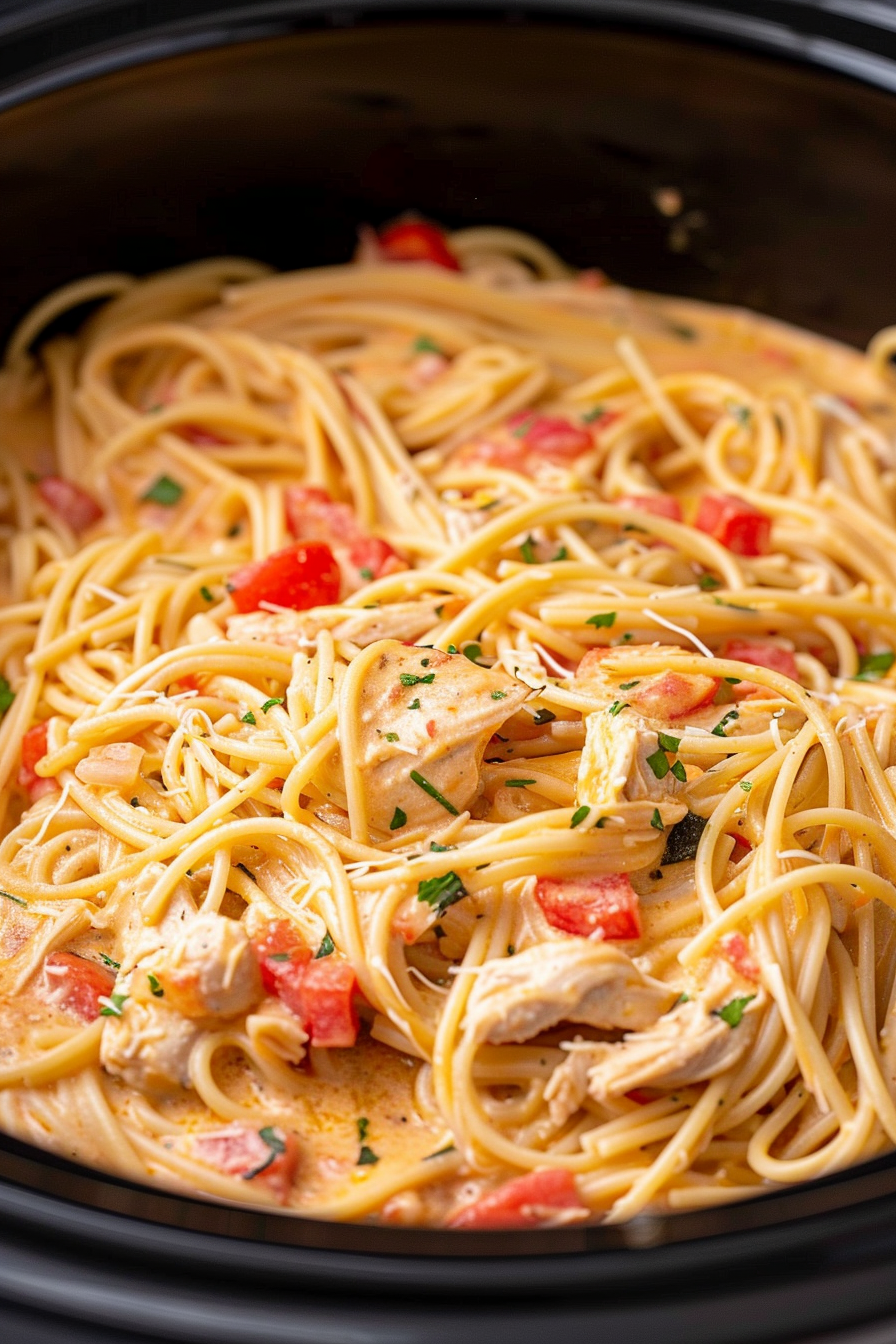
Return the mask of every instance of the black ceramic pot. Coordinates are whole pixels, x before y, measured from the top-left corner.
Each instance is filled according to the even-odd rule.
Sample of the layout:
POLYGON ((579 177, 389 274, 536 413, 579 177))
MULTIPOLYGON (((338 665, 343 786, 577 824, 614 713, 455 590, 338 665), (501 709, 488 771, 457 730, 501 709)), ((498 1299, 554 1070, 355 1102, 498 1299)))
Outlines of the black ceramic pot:
MULTIPOLYGON (((670 0, 527 0, 499 12, 457 3, 147 0, 142 4, 41 0, 0 4, 0 332, 52 286, 94 269, 147 270, 218 252, 251 254, 285 268, 346 260, 360 221, 376 223, 410 207, 453 225, 500 221, 537 232, 570 259, 637 286, 744 304, 860 344, 896 316, 892 234, 896 211, 896 10, 884 3, 674 3, 670 0), (657 206, 664 186, 680 191, 683 210, 671 221, 657 206)), ((896 1157, 730 1209, 640 1219, 624 1228, 478 1234, 336 1226, 190 1201, 104 1178, 0 1138, 0 1340, 37 1344, 168 1341, 184 1344, 543 1344, 811 1344, 889 1344, 896 1339, 896 1157)))

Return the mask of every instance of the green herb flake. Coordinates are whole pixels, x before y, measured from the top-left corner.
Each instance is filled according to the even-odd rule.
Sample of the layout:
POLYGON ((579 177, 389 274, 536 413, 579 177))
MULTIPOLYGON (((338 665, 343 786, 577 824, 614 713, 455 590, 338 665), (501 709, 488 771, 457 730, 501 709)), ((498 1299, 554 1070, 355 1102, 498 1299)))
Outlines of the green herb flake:
POLYGON ((335 950, 335 945, 332 938, 328 932, 326 932, 316 953, 314 959, 321 959, 332 955, 335 950))
POLYGON ((666 755, 662 748, 658 748, 653 754, 647 757, 647 762, 656 778, 659 780, 663 779, 669 772, 670 766, 666 755))
POLYGON ((400 807, 396 806, 390 824, 390 830, 394 831, 406 825, 407 821, 407 815, 400 807))
POLYGON ((435 672, 431 672, 422 676, 410 673, 401 673, 399 678, 402 686, 411 687, 421 684, 429 685, 433 683, 435 679, 435 672))
POLYGON ((173 507, 179 503, 184 493, 184 486, 165 474, 159 476, 140 498, 142 502, 154 503, 164 507, 173 507))
POLYGON ((675 1007, 691 1001, 689 996, 686 992, 682 992, 672 1006, 675 1007))
POLYGON ((431 840, 430 847, 430 852, 447 852, 456 849, 456 846, 452 845, 443 845, 431 840))
POLYGON ((527 417, 511 431, 512 436, 519 439, 525 438, 532 428, 536 419, 536 415, 532 414, 527 417))
POLYGON ((629 707, 629 702, 623 702, 616 699, 608 708, 608 713, 615 718, 624 708, 629 707))
POLYGON ((9 682, 5 676, 0 675, 0 718, 10 709, 15 699, 15 693, 12 689, 9 682))
POLYGON ((689 811, 685 817, 671 829, 661 861, 662 865, 673 864, 696 858, 700 838, 707 824, 706 819, 689 811))
POLYGON ((279 952, 275 953, 270 953, 266 955, 265 960, 285 963, 291 961, 291 953, 287 952, 279 952))
POLYGON ((598 819, 596 826, 597 829, 603 829, 611 819, 609 816, 603 816, 598 819))
POLYGON ((744 792, 749 793, 753 786, 753 781, 746 779, 740 781, 740 787, 744 792))
POLYGON ((409 702, 408 709, 413 710, 420 710, 421 707, 419 698, 415 698, 410 704, 409 702))
MULTIPOLYGON (((454 816, 460 815, 458 809, 447 799, 443 796, 435 786, 416 770, 411 770, 410 779, 428 795, 454 816)), ((419 701, 415 707, 419 707, 419 701)))
POLYGON ((384 735, 385 740, 390 743, 396 743, 399 739, 399 735, 394 732, 386 732, 384 735))
POLYGON ((535 551, 535 540, 530 534, 519 547, 524 563, 531 565, 537 563, 537 559, 535 551))
POLYGON ((876 653, 861 655, 858 668, 853 680, 872 682, 880 680, 890 669, 896 659, 896 653, 888 650, 876 653))
POLYGON ((669 752, 677 753, 680 746, 680 739, 661 732, 658 732, 658 740, 660 747, 669 752))
POLYGON ((740 426, 745 427, 750 423, 752 416, 751 408, 742 404, 731 402, 727 402, 726 408, 731 416, 735 419, 740 426))
POLYGON ((741 684, 741 679, 736 677, 725 677, 724 680, 727 684, 733 685, 737 685, 741 684))
POLYGON ((412 344, 412 350, 416 353, 427 353, 442 354, 443 352, 439 345, 429 336, 425 334, 421 334, 415 338, 412 344))
POLYGON ((516 949, 514 944, 511 943, 507 945, 506 953, 509 958, 515 955, 516 949))
POLYGON ((210 604, 214 602, 214 596, 210 589, 204 585, 199 588, 200 595, 204 601, 210 604))
POLYGON ((103 963, 112 969, 116 970, 120 970, 120 963, 101 951, 100 953, 100 958, 103 963))
POLYGON ((257 721, 254 713, 249 709, 241 718, 241 722, 255 727, 257 721))
POLYGON ((423 880, 418 883, 418 901, 428 903, 440 917, 449 907, 462 899, 468 894, 457 872, 450 871, 440 876, 423 880))
POLYGON ((582 418, 585 423, 591 423, 600 418, 605 414, 605 408, 602 404, 598 404, 582 415, 582 418))
POLYGON ((504 784, 506 787, 517 788, 527 787, 536 783, 536 779, 505 779, 504 784))
POLYGON ((687 773, 684 765, 680 760, 676 760, 671 767, 671 773, 680 783, 687 783, 687 773))
POLYGON ((501 690, 493 690, 491 693, 491 698, 494 700, 499 701, 505 698, 507 693, 501 690))
POLYGON ((736 709, 727 712, 711 731, 713 735, 726 738, 727 734, 725 730, 727 725, 739 718, 739 713, 736 709))
POLYGON ((639 684, 640 679, 636 679, 625 683, 621 683, 619 687, 620 691, 625 691, 635 687, 639 684))
POLYGON ((450 1144, 433 1153, 426 1156, 423 1160, 432 1160, 439 1157, 456 1151, 456 1145, 450 1144))
POLYGON ((570 829, 575 829, 589 816, 591 808, 585 804, 576 809, 572 816, 570 823, 570 829))
POLYGON ((540 726, 556 720, 556 714, 545 708, 541 708, 535 714, 533 720, 534 724, 540 726))
POLYGON ((733 1029, 740 1025, 747 1005, 755 999, 756 995, 748 995, 734 998, 718 1010, 714 1010, 714 1015, 720 1018, 733 1029))
POLYGON ((713 599, 715 605, 741 612, 752 614, 756 614, 756 609, 750 606, 725 601, 717 597, 713 599))
POLYGON ((269 1168, 277 1157, 285 1153, 286 1147, 285 1141, 274 1127, 266 1126, 258 1131, 259 1135, 269 1150, 268 1156, 256 1167, 242 1174, 242 1180, 251 1180, 269 1168))
POLYGON ((272 697, 264 702, 261 707, 261 712, 266 714, 274 707, 280 706, 284 703, 283 698, 277 697, 272 697))
POLYGON ((651 827, 660 831, 664 831, 665 827, 660 813, 658 808, 655 808, 650 823, 651 827))
POLYGON ((359 574, 361 578, 368 582, 372 581, 374 577, 374 571, 368 566, 364 566, 359 569, 359 574))
POLYGON ((0 896, 12 902, 13 903, 23 907, 27 907, 28 903, 25 899, 16 896, 6 891, 0 891, 0 896))
POLYGON ((113 1017, 122 1017, 123 1007, 129 996, 124 994, 118 994, 114 993, 107 998, 101 998, 100 1001, 103 1005, 100 1010, 100 1016, 113 1017))
POLYGON ((482 655, 482 649, 480 644, 476 642, 472 642, 465 645, 462 651, 463 655, 470 661, 476 665, 481 665, 477 662, 482 655))
POLYGON ((148 972, 147 977, 151 993, 154 997, 159 998, 164 997, 164 990, 157 977, 152 972, 148 972))
POLYGON ((594 614, 586 620, 585 624, 593 626, 597 628, 611 628, 615 622, 617 613, 614 611, 594 614))
POLYGON ((713 591, 721 586, 721 581, 713 575, 708 573, 703 573, 700 577, 698 581, 699 588, 704 591, 713 591))
POLYGON ((565 546, 561 546, 557 552, 552 558, 552 563, 555 562, 564 561, 568 559, 568 551, 565 546))

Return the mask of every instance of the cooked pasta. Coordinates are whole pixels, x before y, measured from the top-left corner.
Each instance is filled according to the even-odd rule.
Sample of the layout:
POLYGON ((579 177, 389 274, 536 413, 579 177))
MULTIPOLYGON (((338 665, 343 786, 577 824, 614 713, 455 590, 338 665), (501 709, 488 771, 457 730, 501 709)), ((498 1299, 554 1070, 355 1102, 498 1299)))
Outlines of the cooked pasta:
POLYGON ((286 275, 226 257, 147 278, 103 274, 49 296, 12 335, 0 381, 2 592, 0 615, 0 990, 3 996, 0 1126, 17 1137, 136 1180, 321 1218, 477 1228, 623 1221, 643 1211, 707 1208, 831 1172, 896 1145, 896 403, 890 373, 896 328, 877 335, 866 355, 747 313, 630 292, 595 272, 575 274, 538 241, 505 229, 440 230, 407 220, 362 240, 354 264, 286 275))

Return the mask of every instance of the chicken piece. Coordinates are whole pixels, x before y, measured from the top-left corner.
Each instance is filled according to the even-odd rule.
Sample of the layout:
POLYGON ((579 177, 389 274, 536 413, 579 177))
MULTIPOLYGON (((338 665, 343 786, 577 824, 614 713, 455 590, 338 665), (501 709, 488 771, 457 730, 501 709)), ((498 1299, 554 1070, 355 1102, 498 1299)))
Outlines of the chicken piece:
POLYGON ((577 939, 562 939, 535 946, 506 959, 489 961, 477 975, 467 1005, 465 1029, 474 1033, 476 1041, 494 1044, 525 1041, 564 1021, 584 1023, 603 1030, 649 1027, 673 1004, 677 991, 641 973, 626 953, 606 943, 577 939))
MULTIPOLYGON (((605 670, 603 666, 604 659, 620 651, 612 648, 596 648, 588 651, 581 660, 575 675, 576 689, 583 690, 608 705, 614 701, 625 702, 653 726, 662 727, 672 721, 680 720, 709 705, 720 686, 720 679, 701 674, 685 673, 669 670, 640 677, 633 673, 620 677, 605 670)), ((678 646, 654 645, 630 646, 623 651, 627 659, 642 654, 651 658, 661 655, 680 656, 684 651, 678 646)))
POLYGON ((754 1041, 766 996, 753 985, 746 989, 725 963, 716 964, 703 990, 694 998, 679 1004, 660 1018, 615 1043, 579 1041, 565 1045, 570 1057, 554 1071, 545 1092, 554 1122, 563 1124, 589 1094, 599 1102, 644 1087, 673 1088, 708 1080, 736 1065, 754 1041))
POLYGON ((148 974, 152 973, 161 987, 168 1005, 188 1018, 229 1018, 245 1013, 262 999, 263 990, 258 963, 247 935, 240 922, 212 912, 204 912, 196 916, 170 948, 139 964, 133 972, 132 993, 142 998, 148 997, 141 978, 143 972, 153 994, 148 974))
MULTIPOLYGON (((340 725, 357 713, 355 749, 351 761, 363 789, 370 826, 388 833, 397 808, 403 812, 412 827, 437 825, 467 809, 478 793, 483 753, 491 736, 522 704, 532 691, 502 671, 480 667, 461 654, 448 655, 429 648, 405 646, 393 641, 381 641, 367 657, 359 704, 345 691, 350 678, 344 679, 340 697, 340 725)), ((334 767, 342 774, 341 752, 334 756, 334 767)))
POLYGON ((159 924, 144 925, 144 907, 156 884, 167 873, 166 865, 160 862, 152 862, 146 865, 132 886, 122 892, 120 887, 114 899, 106 908, 108 919, 120 933, 121 942, 120 953, 116 954, 121 963, 121 977, 125 976, 136 963, 173 944, 187 926, 196 916, 196 906, 186 881, 178 883, 159 924))
POLYGON ((621 802, 646 800, 673 804, 661 814, 665 825, 674 824, 685 814, 686 808, 673 798, 681 784, 670 769, 666 754, 660 747, 657 732, 647 726, 641 716, 624 709, 615 714, 603 708, 586 716, 586 739, 579 768, 576 795, 577 803, 596 808, 601 812, 612 812, 621 802))
POLYGON ((390 603, 371 609, 361 608, 351 615, 336 619, 331 615, 314 615, 304 612, 256 612, 228 617, 227 638, 239 642, 266 642, 294 651, 309 651, 314 648, 317 635, 322 629, 330 628, 335 639, 348 641, 363 648, 381 639, 415 640, 438 626, 445 615, 458 605, 449 600, 436 598, 427 601, 390 603))
POLYGON ((129 996, 121 1006, 120 1015, 105 1018, 100 1048, 100 1060, 106 1071, 142 1093, 162 1097, 192 1086, 189 1068, 190 1055, 202 1032, 197 1025, 160 1001, 144 1002, 129 996))

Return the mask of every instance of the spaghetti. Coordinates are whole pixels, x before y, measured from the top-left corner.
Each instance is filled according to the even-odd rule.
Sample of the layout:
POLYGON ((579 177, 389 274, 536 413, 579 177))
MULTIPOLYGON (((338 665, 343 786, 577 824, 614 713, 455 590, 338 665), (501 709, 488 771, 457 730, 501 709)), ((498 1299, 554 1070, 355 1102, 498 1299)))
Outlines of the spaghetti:
POLYGON ((700 1209, 827 1173, 896 1145, 896 401, 888 372, 896 328, 878 335, 867 356, 749 314, 635 293, 564 266, 542 243, 500 228, 450 234, 406 221, 364 239, 354 265, 281 276, 239 259, 204 262, 147 279, 102 275, 49 296, 14 333, 1 376, 3 606, 0 610, 0 991, 3 997, 0 1124, 10 1134, 134 1179, 314 1216, 474 1228, 624 1220, 646 1209, 700 1209), (83 303, 93 309, 75 336, 43 333, 83 303))

